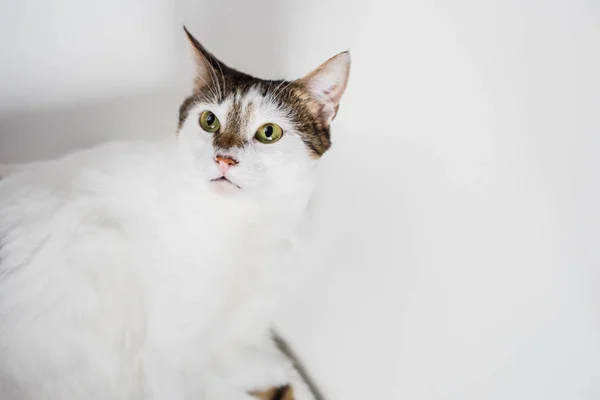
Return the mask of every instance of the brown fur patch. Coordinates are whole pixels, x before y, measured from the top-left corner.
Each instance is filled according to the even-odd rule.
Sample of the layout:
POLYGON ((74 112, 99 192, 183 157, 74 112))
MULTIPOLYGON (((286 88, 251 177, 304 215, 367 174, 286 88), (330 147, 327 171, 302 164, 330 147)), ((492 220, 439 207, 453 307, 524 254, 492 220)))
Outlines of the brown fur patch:
POLYGON ((251 392, 250 394, 255 397, 261 400, 294 400, 294 395, 292 387, 289 385, 278 387, 272 387, 268 389, 263 391, 259 391, 251 392))
POLYGON ((248 110, 243 114, 242 106, 240 102, 235 101, 232 105, 225 125, 225 129, 214 136, 213 142, 214 148, 226 150, 235 147, 244 147, 248 142, 245 136, 244 131, 249 118, 248 110))

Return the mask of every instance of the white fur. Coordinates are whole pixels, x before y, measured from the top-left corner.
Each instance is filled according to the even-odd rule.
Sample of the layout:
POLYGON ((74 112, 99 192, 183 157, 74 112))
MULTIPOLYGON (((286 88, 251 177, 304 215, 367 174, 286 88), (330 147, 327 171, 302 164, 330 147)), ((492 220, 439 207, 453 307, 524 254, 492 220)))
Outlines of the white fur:
MULTIPOLYGON (((253 91, 243 101, 254 103, 254 113, 246 129, 249 140, 260 123, 273 122, 283 127, 285 134, 278 143, 267 145, 256 142, 232 153, 241 162, 232 169, 230 177, 242 190, 209 181, 218 176, 211 136, 198 126, 198 115, 209 108, 226 124, 227 104, 198 104, 192 109, 177 137, 156 143, 114 143, 68 155, 61 159, 18 168, 0 180, 0 399, 20 400, 109 399, 163 399, 244 398, 249 370, 238 374, 248 348, 263 340, 284 269, 281 264, 296 224, 300 221, 311 193, 314 162, 285 114, 253 91)), ((263 383, 279 384, 285 377, 258 359, 250 358, 263 383)))

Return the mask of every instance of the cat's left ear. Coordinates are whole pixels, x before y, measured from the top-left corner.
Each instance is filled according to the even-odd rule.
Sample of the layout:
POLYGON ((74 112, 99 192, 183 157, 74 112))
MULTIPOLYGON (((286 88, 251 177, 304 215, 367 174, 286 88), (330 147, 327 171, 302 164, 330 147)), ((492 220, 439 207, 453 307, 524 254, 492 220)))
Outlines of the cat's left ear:
POLYGON ((299 80, 300 84, 305 88, 312 97, 322 104, 321 114, 328 124, 335 118, 339 107, 340 100, 346 88, 350 71, 351 59, 349 51, 345 51, 333 57, 324 63, 307 75, 299 80))
POLYGON ((195 87, 197 91, 207 86, 219 86, 219 82, 223 77, 223 76, 229 69, 225 64, 220 61, 203 46, 202 46, 184 25, 183 28, 190 43, 193 48, 196 60, 196 78, 195 87))

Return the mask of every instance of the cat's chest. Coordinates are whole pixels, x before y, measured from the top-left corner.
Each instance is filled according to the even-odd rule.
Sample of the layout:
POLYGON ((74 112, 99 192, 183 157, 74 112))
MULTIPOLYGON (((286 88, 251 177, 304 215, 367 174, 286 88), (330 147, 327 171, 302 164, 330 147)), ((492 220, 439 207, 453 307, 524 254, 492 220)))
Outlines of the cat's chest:
POLYGON ((222 223, 228 219, 217 217, 213 218, 196 218, 190 216, 184 221, 171 220, 169 224, 163 224, 163 230, 148 233, 139 246, 142 256, 138 266, 145 270, 140 273, 145 284, 150 323, 155 322, 157 330, 164 331, 164 335, 179 335, 183 332, 199 335, 220 325, 224 326, 239 317, 252 319, 246 310, 259 303, 271 303, 283 277, 283 267, 280 262, 282 253, 286 250, 286 240, 254 230, 251 224, 228 224, 222 223))
MULTIPOLYGON (((274 230, 275 223, 266 223, 252 207, 238 204, 233 207, 199 201, 194 201, 194 197, 177 194, 175 204, 168 199, 151 204, 149 208, 142 208, 134 220, 130 212, 123 216, 126 236, 121 246, 128 252, 139 283, 141 303, 144 308, 144 325, 150 341, 157 348, 170 348, 174 358, 178 350, 210 342, 224 343, 234 341, 241 335, 267 328, 269 311, 275 302, 285 269, 281 263, 281 255, 287 251, 286 236, 279 230, 274 230)), ((184 351, 178 357, 185 357, 184 351)))

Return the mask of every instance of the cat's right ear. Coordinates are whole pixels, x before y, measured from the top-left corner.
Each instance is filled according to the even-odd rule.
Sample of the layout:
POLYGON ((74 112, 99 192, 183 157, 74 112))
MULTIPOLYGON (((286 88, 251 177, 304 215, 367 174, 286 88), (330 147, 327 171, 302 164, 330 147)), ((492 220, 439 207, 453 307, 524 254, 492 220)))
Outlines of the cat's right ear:
POLYGON ((300 84, 304 86, 311 96, 322 104, 321 115, 328 125, 336 116, 339 106, 340 100, 346 88, 350 71, 351 60, 349 51, 345 51, 331 58, 303 78, 299 80, 300 84))
POLYGON ((220 82, 223 78, 224 71, 227 71, 227 66, 221 62, 204 47, 198 42, 185 26, 183 26, 186 35, 193 49, 196 62, 196 68, 195 89, 198 91, 208 86, 219 86, 220 82))

